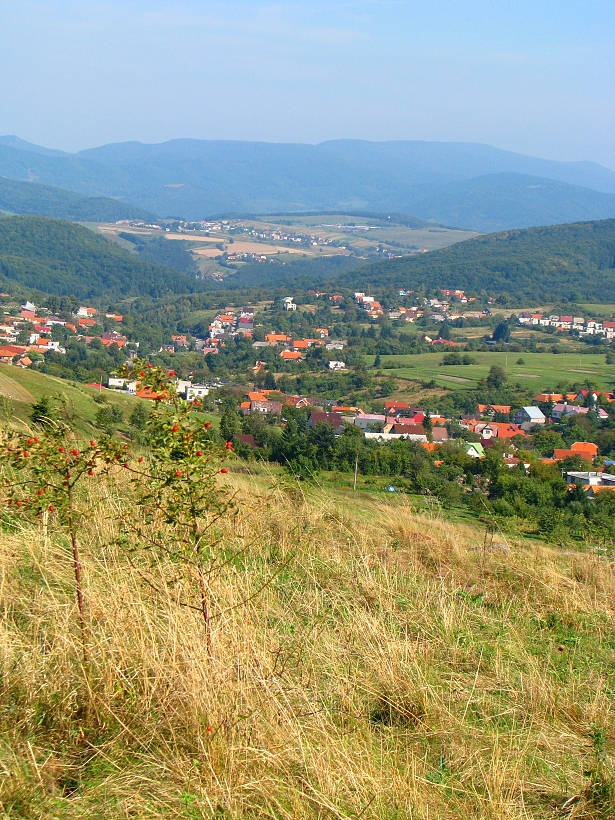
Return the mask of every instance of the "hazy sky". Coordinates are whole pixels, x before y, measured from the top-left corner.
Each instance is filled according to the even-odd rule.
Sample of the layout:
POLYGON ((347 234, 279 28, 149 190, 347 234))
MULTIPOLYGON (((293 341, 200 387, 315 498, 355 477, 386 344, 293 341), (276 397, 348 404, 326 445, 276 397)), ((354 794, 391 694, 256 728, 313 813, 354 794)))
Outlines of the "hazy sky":
POLYGON ((156 142, 179 137, 307 142, 338 138, 474 141, 553 159, 590 159, 615 168, 615 0, 350 0, 271 3, 246 0, 175 0, 0 0, 0 134, 13 134, 47 146, 72 150, 126 140, 156 142))

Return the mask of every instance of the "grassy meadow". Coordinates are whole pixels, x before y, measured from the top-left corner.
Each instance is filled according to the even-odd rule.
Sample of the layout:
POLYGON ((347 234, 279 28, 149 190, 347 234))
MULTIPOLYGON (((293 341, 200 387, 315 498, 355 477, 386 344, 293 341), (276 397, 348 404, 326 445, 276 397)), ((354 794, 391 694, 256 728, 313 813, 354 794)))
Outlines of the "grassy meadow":
POLYGON ((49 522, 4 528, 0 546, 2 617, 0 624, 0 805, 3 817, 65 820, 133 818, 275 818, 279 820, 369 818, 383 820, 614 818, 615 690, 615 580, 612 555, 560 550, 498 535, 492 544, 473 524, 448 524, 436 511, 419 514, 401 498, 367 497, 351 505, 344 496, 237 466, 227 476, 241 499, 236 516, 223 522, 216 548, 230 558, 208 581, 213 608, 212 646, 208 652, 199 614, 177 604, 188 580, 162 560, 148 566, 149 584, 135 570, 143 543, 118 541, 120 520, 130 511, 131 489, 124 472, 88 490, 81 501, 90 513, 82 535, 89 660, 82 663, 67 545, 49 522), (171 571, 177 585, 164 586, 171 571))
MULTIPOLYGON (((492 365, 498 365, 504 368, 511 383, 519 383, 522 387, 537 393, 547 390, 554 390, 559 383, 573 384, 581 384, 588 380, 598 388, 612 390, 615 386, 615 366, 606 364, 606 354, 595 355, 567 353, 558 354, 548 353, 533 353, 473 352, 469 354, 477 363, 472 365, 441 365, 442 360, 447 353, 407 355, 382 355, 381 360, 381 370, 388 375, 408 379, 433 380, 440 386, 451 389, 474 388, 479 380, 486 377, 492 365), (517 363, 520 358, 524 363, 517 363)), ((372 366, 375 356, 365 356, 366 363, 372 366)))

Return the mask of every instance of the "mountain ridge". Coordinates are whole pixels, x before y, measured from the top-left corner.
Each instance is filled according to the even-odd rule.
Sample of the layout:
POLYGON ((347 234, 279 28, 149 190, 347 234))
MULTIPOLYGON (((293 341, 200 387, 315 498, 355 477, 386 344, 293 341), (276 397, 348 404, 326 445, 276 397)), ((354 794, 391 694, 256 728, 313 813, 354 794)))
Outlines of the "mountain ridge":
POLYGON ((228 212, 259 213, 345 210, 407 213, 421 219, 483 230, 499 230, 615 216, 615 172, 594 163, 563 163, 530 157, 472 143, 330 141, 319 145, 231 141, 173 140, 158 144, 118 143, 65 155, 43 153, 46 149, 26 150, 18 138, 0 138, 0 175, 64 188, 87 196, 106 197, 161 215, 197 220, 228 212), (537 187, 547 179, 560 184, 543 195, 539 206, 517 180, 513 185, 512 174, 534 178, 537 187), (487 192, 484 177, 494 176, 487 192))

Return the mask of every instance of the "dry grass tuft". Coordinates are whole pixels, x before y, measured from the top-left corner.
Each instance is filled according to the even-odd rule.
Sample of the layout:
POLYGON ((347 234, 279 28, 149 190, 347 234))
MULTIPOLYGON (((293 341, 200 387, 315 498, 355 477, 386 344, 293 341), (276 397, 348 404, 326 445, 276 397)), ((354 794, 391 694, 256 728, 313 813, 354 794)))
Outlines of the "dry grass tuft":
POLYGON ((114 541, 125 488, 112 486, 106 498, 91 499, 97 513, 83 539, 90 650, 89 669, 82 666, 69 563, 62 540, 37 529, 3 533, 0 557, 0 675, 0 804, 7 818, 378 818, 383 820, 569 818, 615 818, 611 788, 615 722, 615 574, 607 558, 561 553, 541 545, 507 544, 507 550, 485 550, 481 531, 417 515, 408 506, 349 508, 314 491, 307 498, 299 487, 279 488, 266 496, 247 477, 235 477, 244 502, 240 514, 226 526, 225 547, 242 549, 210 582, 214 611, 212 652, 208 655, 199 614, 177 604, 189 584, 162 591, 170 568, 157 564, 160 592, 143 583, 114 541))

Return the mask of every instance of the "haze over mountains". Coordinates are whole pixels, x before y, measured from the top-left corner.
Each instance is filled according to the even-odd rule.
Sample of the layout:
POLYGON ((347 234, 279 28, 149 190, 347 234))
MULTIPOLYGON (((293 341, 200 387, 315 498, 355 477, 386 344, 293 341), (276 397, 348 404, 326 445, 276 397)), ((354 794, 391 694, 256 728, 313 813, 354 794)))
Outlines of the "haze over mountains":
POLYGON ((195 220, 223 213, 257 213, 346 210, 395 211, 451 226, 488 231, 615 217, 615 171, 591 162, 558 162, 530 157, 480 144, 403 141, 378 143, 356 140, 335 140, 316 145, 221 141, 175 140, 153 146, 135 142, 106 145, 72 154, 36 146, 14 137, 0 137, 0 176, 55 186, 91 197, 106 197, 155 214, 195 220))

